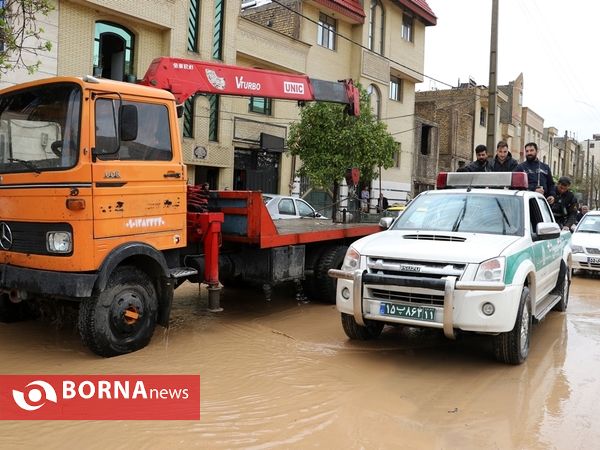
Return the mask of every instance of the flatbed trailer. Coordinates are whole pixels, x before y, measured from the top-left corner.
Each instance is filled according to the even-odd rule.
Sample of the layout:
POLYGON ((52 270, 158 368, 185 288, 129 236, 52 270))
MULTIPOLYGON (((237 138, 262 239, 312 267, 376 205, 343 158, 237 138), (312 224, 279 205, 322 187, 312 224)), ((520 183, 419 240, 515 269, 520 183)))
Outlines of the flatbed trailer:
MULTIPOLYGON (((223 286, 248 284, 261 285, 269 298, 272 286, 285 282, 294 281, 310 298, 334 303, 336 284, 327 274, 330 268, 340 269, 349 244, 359 238, 382 230, 378 224, 345 223, 335 223, 330 219, 316 219, 312 218, 273 220, 264 204, 261 192, 250 191, 211 191, 208 195, 207 213, 188 212, 189 224, 199 224, 208 214, 220 222, 222 245, 217 259, 209 258, 210 249, 191 258, 188 254, 183 262, 204 273, 205 280, 210 280, 215 274, 214 264, 218 262, 217 273, 223 286)), ((192 225, 187 234, 193 242, 203 242, 206 227, 192 225)), ((218 310, 218 289, 211 287, 211 309, 218 310)))

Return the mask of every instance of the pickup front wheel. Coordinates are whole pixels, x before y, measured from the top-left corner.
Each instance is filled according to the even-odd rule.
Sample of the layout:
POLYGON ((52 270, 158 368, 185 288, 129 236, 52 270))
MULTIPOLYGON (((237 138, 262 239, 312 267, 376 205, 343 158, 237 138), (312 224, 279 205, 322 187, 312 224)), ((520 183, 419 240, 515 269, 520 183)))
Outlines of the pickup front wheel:
POLYGON ((78 324, 79 332, 84 344, 99 356, 108 357, 129 353, 145 347, 149 342, 153 334, 157 318, 158 300, 156 290, 152 281, 143 271, 131 266, 124 266, 116 269, 111 275, 105 289, 98 294, 83 301, 80 306, 78 324))
POLYGON ((511 331, 500 334, 494 337, 494 348, 496 359, 501 362, 516 365, 521 364, 527 358, 530 346, 530 342, 532 319, 530 305, 530 296, 528 287, 523 287, 517 316, 514 327, 511 331))
POLYGON ((341 320, 343 328, 346 334, 350 339, 363 340, 367 340, 377 338, 381 333, 385 323, 377 321, 365 320, 366 326, 359 325, 352 315, 341 313, 341 320))

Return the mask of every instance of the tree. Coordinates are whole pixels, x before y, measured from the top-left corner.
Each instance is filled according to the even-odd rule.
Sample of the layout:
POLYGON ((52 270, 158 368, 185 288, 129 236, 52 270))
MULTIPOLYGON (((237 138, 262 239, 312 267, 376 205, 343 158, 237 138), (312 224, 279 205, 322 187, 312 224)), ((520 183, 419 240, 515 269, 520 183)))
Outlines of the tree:
POLYGON ((307 175, 313 184, 323 187, 331 186, 341 180, 348 168, 357 167, 361 170, 361 179, 370 181, 376 177, 379 166, 387 168, 392 166, 394 153, 397 149, 397 145, 393 138, 387 131, 387 126, 376 119, 370 107, 368 93, 360 87, 360 117, 351 117, 344 113, 344 106, 325 102, 313 103, 301 109, 299 121, 291 124, 288 145, 292 154, 301 157, 303 165, 299 171, 300 175, 307 175))
POLYGON ((30 59, 30 55, 37 56, 41 52, 51 50, 52 43, 42 38, 44 30, 36 21, 41 16, 46 16, 55 8, 53 0, 0 0, 0 77, 15 68, 25 68, 31 74, 39 68, 41 61, 36 58, 30 59))

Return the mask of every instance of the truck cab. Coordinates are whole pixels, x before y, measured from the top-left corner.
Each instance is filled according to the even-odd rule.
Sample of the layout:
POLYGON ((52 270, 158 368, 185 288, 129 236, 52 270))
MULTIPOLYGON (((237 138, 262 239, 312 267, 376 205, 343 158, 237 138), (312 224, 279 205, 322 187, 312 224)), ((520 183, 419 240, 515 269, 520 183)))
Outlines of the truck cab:
MULTIPOLYGON (((113 336, 125 334, 143 346, 150 338, 155 322, 165 323, 172 297, 167 262, 169 254, 186 245, 186 172, 181 156, 175 101, 171 93, 150 87, 98 79, 61 77, 19 85, 3 91, 0 101, 0 226, 3 236, 0 252, 0 291, 5 312, 14 305, 34 297, 59 298, 89 301, 88 322, 102 302, 94 293, 104 291, 109 285, 121 291, 122 301, 114 306, 107 324, 113 336)), ((101 341, 87 325, 82 332, 93 347, 114 353, 121 351, 109 342, 101 341)))
POLYGON ((527 191, 526 175, 522 173, 441 173, 438 177, 438 189, 420 194, 397 219, 383 218, 389 227, 386 231, 360 239, 349 248, 341 270, 331 270, 329 275, 338 278, 336 302, 346 334, 353 339, 367 339, 377 337, 387 323, 441 329, 448 338, 455 338, 457 332, 471 332, 492 335, 497 359, 510 364, 520 364, 528 357, 532 320, 540 321, 552 309, 565 310, 568 302, 571 267, 570 232, 561 230, 555 222, 546 199, 538 193, 527 191))

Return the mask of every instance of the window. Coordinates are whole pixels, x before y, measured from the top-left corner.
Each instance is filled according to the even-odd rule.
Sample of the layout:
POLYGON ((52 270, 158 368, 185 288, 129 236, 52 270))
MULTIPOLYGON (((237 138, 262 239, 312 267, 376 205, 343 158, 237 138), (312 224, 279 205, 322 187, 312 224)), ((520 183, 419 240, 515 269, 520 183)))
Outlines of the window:
POLYGON ((378 54, 383 54, 384 48, 385 26, 385 13, 382 4, 380 0, 372 0, 371 3, 368 28, 368 48, 378 54))
POLYGON ((292 199, 283 199, 279 202, 278 209, 280 214, 287 215, 296 215, 295 210, 294 203, 292 199))
POLYGON ((319 17, 318 30, 318 34, 317 41, 318 45, 332 50, 336 50, 336 20, 322 13, 321 13, 319 17))
POLYGON ((482 107, 480 109, 480 125, 482 126, 486 126, 486 115, 487 117, 486 109, 482 107))
POLYGON ((428 125, 422 125, 421 134, 421 144, 420 153, 425 156, 429 155, 430 151, 430 139, 432 127, 428 125))
POLYGON ((271 115, 272 111, 272 102, 270 98, 260 97, 251 97, 249 104, 249 111, 261 114, 267 115, 271 115))
POLYGON ((413 28, 414 24, 414 20, 413 16, 406 12, 404 12, 403 15, 401 31, 401 36, 405 41, 413 42, 414 33, 413 28))
MULTIPOLYGON (((118 153, 98 157, 101 159, 136 160, 159 160, 164 161, 172 159, 171 137, 170 132, 167 106, 146 103, 123 101, 123 105, 133 105, 137 107, 138 121, 138 130, 136 139, 131 141, 121 141, 118 153)), ((107 151, 116 147, 115 115, 119 109, 119 101, 100 97, 95 104, 95 117, 96 123, 95 148, 107 151)))
POLYGON ((220 96, 215 94, 207 95, 209 102, 209 141, 218 141, 218 137, 219 113, 219 106, 220 96))
POLYGON ((589 148, 595 148, 595 144, 593 142, 589 144, 589 148))
POLYGON ((389 91, 389 98, 396 101, 402 101, 403 91, 403 81, 399 78, 394 76, 390 76, 389 91))
POLYGON ((135 75, 133 70, 134 50, 134 34, 124 27, 110 22, 98 21, 95 27, 94 56, 94 60, 93 75, 120 81, 128 81, 135 82, 135 75))
POLYGON ((193 96, 186 100, 183 106, 184 107, 183 114, 183 136, 185 137, 192 138, 194 134, 194 127, 195 105, 195 97, 193 96))
POLYGON ((315 217, 315 212, 312 207, 302 200, 296 200, 296 204, 298 211, 298 215, 302 217, 315 217))
POLYGON ((401 163, 401 143, 399 142, 397 142, 397 149, 394 153, 394 167, 399 168, 401 163))
POLYGON ((198 39, 200 28, 200 0, 190 0, 189 10, 188 25, 188 50, 196 53, 199 51, 198 46, 198 39))
POLYGON ((381 98, 379 90, 375 85, 371 84, 367 89, 367 92, 369 96, 370 105, 374 115, 379 120, 381 116, 381 98))
POLYGON ((213 50, 212 55, 213 59, 222 60, 223 58, 223 40, 224 26, 225 0, 215 0, 215 5, 213 37, 213 50))

